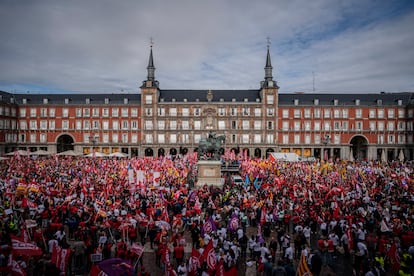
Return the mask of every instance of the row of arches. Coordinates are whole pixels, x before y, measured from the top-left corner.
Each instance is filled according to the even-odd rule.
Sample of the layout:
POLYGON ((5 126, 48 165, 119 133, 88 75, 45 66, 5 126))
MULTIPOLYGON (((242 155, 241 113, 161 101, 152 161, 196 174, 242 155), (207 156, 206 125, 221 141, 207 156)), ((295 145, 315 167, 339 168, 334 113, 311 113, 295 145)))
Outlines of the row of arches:
MULTIPOLYGON (((170 148, 168 152, 163 148, 159 148, 157 151, 157 157, 164 156, 167 154, 174 156, 178 154, 184 155, 188 153, 189 149, 185 147, 180 147, 179 149, 175 148, 170 148)), ((245 148, 241 149, 238 147, 236 148, 231 148, 230 151, 237 155, 241 153, 247 156, 250 156, 250 150, 249 148, 245 148)), ((147 158, 148 157, 154 156, 155 152, 153 148, 147 148, 144 150, 144 154, 147 158)), ((259 148, 255 148, 254 151, 254 157, 258 158, 262 157, 262 150, 259 148)), ((270 153, 275 151, 271 148, 266 149, 266 156, 270 153)), ((225 152, 225 149, 220 147, 219 151, 222 156, 225 152)), ((197 152, 199 148, 195 148, 192 152, 197 152)))

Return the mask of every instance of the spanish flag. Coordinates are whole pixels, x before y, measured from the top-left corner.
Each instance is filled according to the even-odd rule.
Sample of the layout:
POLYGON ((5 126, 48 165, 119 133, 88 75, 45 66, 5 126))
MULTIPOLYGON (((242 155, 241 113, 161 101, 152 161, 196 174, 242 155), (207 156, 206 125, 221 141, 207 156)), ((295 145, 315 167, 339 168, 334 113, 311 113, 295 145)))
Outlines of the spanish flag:
POLYGON ((300 261, 297 268, 297 271, 296 275, 299 276, 312 276, 312 274, 307 264, 307 262, 304 254, 302 252, 301 256, 300 261))

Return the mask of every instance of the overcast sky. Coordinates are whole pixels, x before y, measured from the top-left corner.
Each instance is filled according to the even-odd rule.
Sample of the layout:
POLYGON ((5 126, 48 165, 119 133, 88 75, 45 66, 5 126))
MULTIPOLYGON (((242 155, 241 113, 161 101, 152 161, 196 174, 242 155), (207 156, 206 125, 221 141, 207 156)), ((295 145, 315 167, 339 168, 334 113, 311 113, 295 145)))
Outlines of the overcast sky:
POLYGON ((365 93, 414 91, 414 1, 408 0, 297 0, 233 0, 175 0, 130 0, 26 1, 0 0, 0 61, 1 65, 0 90, 16 93, 136 93, 146 76, 151 36, 154 43, 153 48, 156 78, 163 89, 258 89, 263 79, 268 36, 271 41, 270 47, 274 78, 279 83, 281 93, 301 92, 332 93, 365 93))

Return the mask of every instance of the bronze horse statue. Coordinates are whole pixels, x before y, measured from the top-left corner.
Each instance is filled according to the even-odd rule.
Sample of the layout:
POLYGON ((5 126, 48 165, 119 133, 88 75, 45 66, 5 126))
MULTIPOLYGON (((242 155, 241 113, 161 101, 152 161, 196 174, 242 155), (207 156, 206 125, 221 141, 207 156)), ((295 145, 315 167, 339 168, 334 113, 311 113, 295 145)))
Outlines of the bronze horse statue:
POLYGON ((225 136, 223 135, 217 136, 213 133, 209 132, 208 138, 202 139, 199 141, 198 154, 198 160, 206 159, 211 160, 220 160, 221 155, 220 150, 225 141, 225 136))

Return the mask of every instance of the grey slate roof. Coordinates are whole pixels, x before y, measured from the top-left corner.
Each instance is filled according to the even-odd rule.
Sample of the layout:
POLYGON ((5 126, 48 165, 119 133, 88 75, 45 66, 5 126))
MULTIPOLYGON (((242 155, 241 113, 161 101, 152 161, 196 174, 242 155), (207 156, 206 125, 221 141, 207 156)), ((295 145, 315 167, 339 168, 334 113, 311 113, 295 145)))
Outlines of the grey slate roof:
MULTIPOLYGON (((196 102, 197 100, 201 102, 207 102, 207 94, 209 90, 160 90, 160 100, 162 99, 166 102, 172 102, 173 98, 178 102, 183 102, 185 98, 189 102, 196 102)), ((213 94, 212 102, 220 102, 220 99, 222 99, 226 102, 231 102, 233 98, 238 102, 244 101, 247 97, 248 102, 255 102, 257 98, 260 98, 260 90, 211 90, 213 94)))

